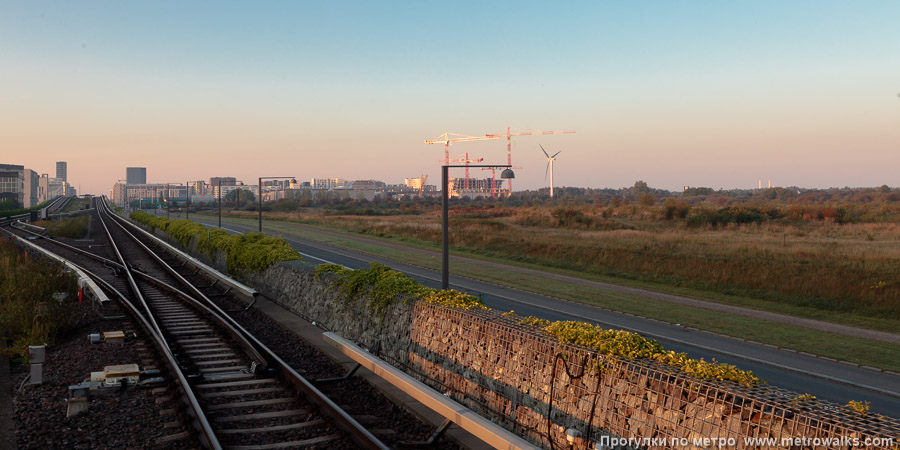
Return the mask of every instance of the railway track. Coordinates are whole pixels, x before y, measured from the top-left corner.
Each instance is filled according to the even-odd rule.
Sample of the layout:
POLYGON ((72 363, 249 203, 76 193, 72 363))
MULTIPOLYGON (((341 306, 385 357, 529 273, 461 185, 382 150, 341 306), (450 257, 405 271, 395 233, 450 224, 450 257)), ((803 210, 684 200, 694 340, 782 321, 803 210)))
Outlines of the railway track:
MULTIPOLYGON (((182 274, 165 262, 173 258, 158 255, 128 228, 127 222, 111 213, 101 199, 95 199, 96 216, 108 240, 80 248, 51 239, 37 239, 32 241, 76 263, 110 294, 118 297, 151 339, 177 385, 195 434, 203 445, 210 448, 258 449, 275 448, 388 448, 382 442, 238 323, 211 298, 228 296, 228 290, 223 290, 197 270, 189 271, 182 266, 182 274)), ((35 233, 17 229, 11 232, 21 235, 35 233)))

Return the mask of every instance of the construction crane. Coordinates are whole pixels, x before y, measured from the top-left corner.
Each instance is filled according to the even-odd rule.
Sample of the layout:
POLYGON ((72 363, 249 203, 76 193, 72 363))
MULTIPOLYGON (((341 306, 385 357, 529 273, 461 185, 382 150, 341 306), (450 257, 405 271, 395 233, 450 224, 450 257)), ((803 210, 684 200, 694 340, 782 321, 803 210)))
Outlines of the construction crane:
MULTIPOLYGON (((511 166, 511 137, 516 136, 548 135, 561 134, 574 134, 575 130, 553 131, 530 131, 511 133, 508 126, 506 134, 486 134, 485 137, 492 139, 499 139, 505 137, 507 142, 507 165, 511 166)), ((512 185, 511 180, 508 180, 508 184, 507 189, 508 195, 511 194, 512 185)))
POLYGON ((501 136, 491 136, 487 135, 483 136, 471 136, 447 132, 431 140, 425 140, 425 144, 434 144, 443 143, 445 148, 445 158, 441 162, 448 165, 450 160, 449 155, 449 147, 451 143, 477 141, 492 140, 499 139, 501 136))
POLYGON ((469 170, 468 166, 470 162, 482 162, 485 158, 470 160, 466 151, 465 158, 455 159, 447 159, 438 161, 445 164, 454 163, 463 163, 466 165, 465 172, 465 189, 468 190, 469 188, 469 170))
MULTIPOLYGON (((493 200, 498 198, 498 190, 496 186, 496 180, 495 173, 496 167, 485 167, 480 170, 489 170, 492 172, 491 181, 491 191, 493 200)), ((511 169, 523 169, 523 167, 508 167, 511 169)), ((506 168, 505 166, 502 167, 506 168)))

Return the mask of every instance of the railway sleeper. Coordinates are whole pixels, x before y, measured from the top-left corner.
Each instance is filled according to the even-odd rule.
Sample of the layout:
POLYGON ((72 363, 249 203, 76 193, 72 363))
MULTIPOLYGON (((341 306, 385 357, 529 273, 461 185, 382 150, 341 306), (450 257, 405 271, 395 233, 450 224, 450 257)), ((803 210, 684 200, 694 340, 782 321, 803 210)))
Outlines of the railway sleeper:
POLYGON ((306 409, 289 409, 287 410, 271 411, 229 416, 225 416, 211 419, 213 422, 220 423, 225 423, 247 421, 264 420, 302 416, 306 416, 310 414, 310 410, 306 409))
POLYGON ((206 353, 224 352, 228 352, 232 349, 222 346, 218 344, 210 344, 203 348, 194 348, 182 347, 182 353, 192 355, 206 353))
POLYGON ((185 355, 189 358, 193 360, 209 359, 216 358, 227 358, 237 356, 234 352, 225 350, 226 352, 207 355, 185 355))
POLYGON ((211 342, 213 341, 220 342, 220 339, 217 337, 203 337, 199 338, 179 339, 175 341, 180 344, 187 343, 189 344, 207 342, 211 342))
POLYGON ((274 383, 278 380, 271 378, 260 378, 258 379, 226 382, 201 384, 194 387, 197 389, 213 389, 231 387, 238 387, 251 385, 256 384, 265 384, 274 383))
POLYGON ((246 366, 227 366, 225 367, 219 367, 213 368, 199 369, 199 372, 203 374, 209 373, 226 372, 234 372, 246 369, 246 366))
POLYGON ((309 439, 272 444, 254 445, 250 445, 244 446, 240 445, 234 446, 227 447, 232 450, 263 450, 289 448, 297 448, 306 447, 323 444, 341 439, 343 436, 339 434, 330 434, 332 435, 323 436, 309 439))
POLYGON ((297 422, 292 424, 253 428, 241 428, 223 429, 217 430, 217 434, 232 434, 255 433, 262 433, 280 431, 303 428, 322 425, 326 422, 322 419, 310 420, 312 421, 297 422))
POLYGON ((211 366, 225 364, 233 364, 242 362, 240 359, 215 359, 217 360, 203 361, 195 361, 192 363, 196 366, 211 366))
POLYGON ((281 398, 276 398, 261 400, 255 400, 239 402, 234 402, 216 405, 211 405, 206 408, 209 411, 218 411, 232 409, 249 408, 263 406, 268 406, 298 402, 294 397, 279 397, 281 398))
POLYGON ((200 397, 205 398, 211 398, 224 397, 248 395, 261 394, 267 393, 282 392, 287 390, 283 387, 271 387, 269 388, 258 388, 250 389, 230 390, 214 392, 202 393, 201 392, 200 397))

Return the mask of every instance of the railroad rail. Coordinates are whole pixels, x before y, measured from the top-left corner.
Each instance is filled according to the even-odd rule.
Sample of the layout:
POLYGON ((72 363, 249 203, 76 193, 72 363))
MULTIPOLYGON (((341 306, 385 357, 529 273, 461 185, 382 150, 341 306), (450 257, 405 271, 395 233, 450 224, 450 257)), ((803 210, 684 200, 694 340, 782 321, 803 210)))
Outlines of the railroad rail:
MULTIPOLYGON (((257 449, 313 446, 330 447, 388 448, 383 443, 233 319, 209 297, 224 294, 214 284, 204 286, 204 275, 195 270, 182 275, 158 255, 129 230, 133 225, 111 213, 102 198, 96 198, 94 203, 109 244, 99 244, 87 251, 50 238, 30 239, 67 259, 79 261, 77 267, 89 276, 109 294, 118 298, 153 342, 180 390, 182 399, 200 442, 207 448, 257 449)), ((40 234, 15 226, 9 233, 34 236, 40 234)))
POLYGON ((41 209, 3 218, 0 218, 0 226, 7 226, 18 221, 44 220, 57 211, 65 207, 71 197, 64 197, 60 196, 55 198, 53 201, 41 209))

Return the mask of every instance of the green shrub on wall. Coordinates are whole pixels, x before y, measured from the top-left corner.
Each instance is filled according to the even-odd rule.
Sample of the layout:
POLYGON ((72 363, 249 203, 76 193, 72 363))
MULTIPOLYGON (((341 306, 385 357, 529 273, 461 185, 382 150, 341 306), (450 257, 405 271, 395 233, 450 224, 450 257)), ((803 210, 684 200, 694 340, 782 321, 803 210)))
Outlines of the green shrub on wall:
POLYGON ((261 271, 279 261, 300 260, 300 256, 282 237, 272 237, 256 232, 239 235, 231 235, 220 229, 209 229, 200 224, 191 221, 179 219, 169 219, 138 211, 129 215, 132 219, 150 227, 152 231, 158 229, 165 231, 184 248, 191 248, 196 238, 196 249, 214 258, 217 251, 222 251, 226 256, 227 270, 231 273, 250 271, 261 271))
MULTIPOLYGON (((759 378, 749 371, 739 369, 733 365, 714 361, 709 362, 690 358, 687 354, 668 351, 659 343, 632 332, 608 329, 582 322, 570 321, 559 321, 553 322, 529 316, 521 319, 518 324, 538 327, 548 334, 556 337, 561 343, 577 345, 594 350, 603 355, 632 359, 648 359, 679 368, 694 378, 736 382, 748 387, 761 382, 759 378)), ((511 312, 505 315, 515 315, 511 312)))
MULTIPOLYGON (((608 356, 633 359, 649 359, 679 368, 695 378, 733 381, 748 386, 759 383, 759 378, 749 372, 728 364, 691 359, 685 354, 667 350, 657 342, 628 331, 606 329, 583 322, 569 321, 552 322, 534 317, 526 317, 520 320, 519 324, 534 326, 555 337, 562 343, 582 346, 608 356)), ((387 307, 400 298, 419 298, 428 303, 463 309, 488 309, 479 298, 453 290, 444 291, 425 287, 404 274, 374 261, 368 269, 350 269, 340 265, 324 264, 316 267, 316 277, 320 278, 322 274, 328 273, 334 276, 331 286, 338 289, 348 301, 366 295, 368 308, 375 312, 383 325, 387 307)), ((513 311, 503 316, 516 316, 513 311)))
POLYGON ((331 285, 338 289, 349 300, 364 296, 368 298, 367 306, 376 313, 382 323, 389 305, 401 298, 419 298, 430 304, 437 304, 464 309, 486 309, 481 300, 476 297, 453 290, 443 291, 425 287, 406 275, 377 262, 371 262, 369 269, 350 269, 336 264, 324 264, 316 267, 316 275, 318 279, 323 273, 331 273, 335 278, 331 285))

